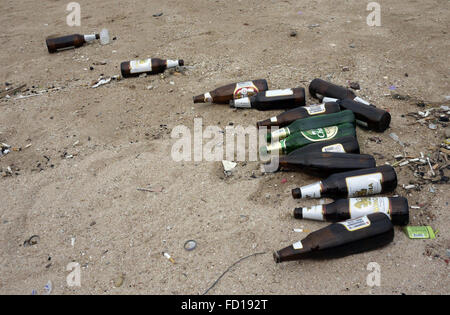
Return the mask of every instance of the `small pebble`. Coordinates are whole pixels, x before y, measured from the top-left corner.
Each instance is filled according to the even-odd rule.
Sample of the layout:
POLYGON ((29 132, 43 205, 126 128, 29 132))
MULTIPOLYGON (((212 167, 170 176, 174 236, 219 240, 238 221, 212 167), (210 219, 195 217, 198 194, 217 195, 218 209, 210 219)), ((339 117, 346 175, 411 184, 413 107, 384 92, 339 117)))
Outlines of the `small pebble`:
POLYGON ((117 288, 122 286, 124 281, 124 274, 121 274, 120 276, 115 279, 114 280, 114 286, 117 287, 117 288))

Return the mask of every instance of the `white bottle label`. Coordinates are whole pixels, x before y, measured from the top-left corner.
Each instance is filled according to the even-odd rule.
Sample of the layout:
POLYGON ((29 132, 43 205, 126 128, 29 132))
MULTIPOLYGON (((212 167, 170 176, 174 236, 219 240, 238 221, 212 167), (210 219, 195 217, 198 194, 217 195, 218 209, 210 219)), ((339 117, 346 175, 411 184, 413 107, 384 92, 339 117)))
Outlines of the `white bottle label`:
POLYGON ((355 97, 354 100, 355 101, 366 105, 370 105, 370 103, 361 98, 357 97, 355 97))
POLYGON ((178 66, 179 66, 179 64, 178 60, 167 60, 167 68, 174 68, 178 66))
POLYGON ((329 152, 342 153, 346 153, 346 152, 342 144, 336 144, 332 145, 326 146, 322 148, 322 152, 329 152))
POLYGON ((303 249, 303 246, 301 241, 299 241, 297 242, 292 245, 294 249, 298 250, 303 249))
POLYGON ((322 187, 321 182, 317 182, 312 184, 304 186, 300 188, 301 192, 301 197, 304 198, 319 198, 321 197, 321 193, 322 187))
POLYGON ((242 97, 244 98, 236 99, 234 101, 234 105, 232 105, 236 108, 251 108, 251 104, 250 99, 249 97, 242 97))
POLYGON ((319 206, 314 206, 306 208, 302 208, 302 215, 303 219, 307 219, 320 221, 324 221, 323 212, 323 205, 317 205, 319 206))
POLYGON ((317 105, 306 106, 304 107, 310 116, 311 115, 315 115, 327 112, 324 104, 315 104, 317 105))
POLYGON ((286 96, 289 96, 294 94, 294 93, 292 89, 282 89, 278 90, 269 90, 265 92, 265 96, 268 97, 286 96))
POLYGON ((364 198, 349 198, 349 204, 350 218, 356 218, 370 214, 380 212, 384 213, 390 217, 390 205, 389 198, 385 197, 368 197, 364 198))
POLYGON ((287 128, 282 128, 275 131, 271 133, 271 138, 274 140, 283 139, 289 136, 290 134, 289 128, 285 127, 287 128))
POLYGON ((336 102, 339 100, 335 98, 325 97, 322 99, 323 104, 324 103, 329 103, 336 102))
POLYGON ((342 222, 340 222, 338 223, 344 225, 347 229, 347 230, 351 232, 361 229, 369 227, 371 224, 371 223, 367 216, 363 216, 365 217, 361 217, 354 219, 349 220, 342 222))
POLYGON ((382 185, 381 185, 383 177, 382 178, 382 173, 375 173, 371 174, 349 177, 346 178, 346 182, 348 191, 348 197, 358 197, 372 195, 380 193, 382 190, 382 185))
POLYGON ((151 59, 148 59, 144 60, 138 60, 130 61, 130 73, 136 73, 147 72, 151 72, 152 70, 152 66, 151 59))
POLYGON ((238 99, 246 97, 250 97, 258 93, 259 91, 252 81, 248 81, 244 82, 236 83, 236 87, 234 93, 234 99, 238 99))
POLYGON ((96 35, 94 34, 87 34, 89 35, 84 35, 84 40, 87 42, 94 41, 96 39, 96 35))
POLYGON ((212 102, 213 99, 210 93, 208 92, 204 94, 204 101, 207 102, 212 102))

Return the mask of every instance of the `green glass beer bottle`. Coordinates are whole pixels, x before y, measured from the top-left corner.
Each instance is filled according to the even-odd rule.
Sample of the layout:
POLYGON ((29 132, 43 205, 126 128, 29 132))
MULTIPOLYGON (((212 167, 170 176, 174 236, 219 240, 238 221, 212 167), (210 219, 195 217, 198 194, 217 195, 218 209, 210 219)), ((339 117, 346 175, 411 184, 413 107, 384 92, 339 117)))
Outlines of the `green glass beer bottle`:
POLYGON ((286 127, 277 130, 268 134, 267 136, 267 140, 269 143, 272 139, 276 140, 280 140, 300 131, 302 131, 319 128, 338 125, 346 123, 351 123, 355 125, 355 116, 352 111, 348 110, 340 112, 324 115, 306 118, 297 120, 286 127))
POLYGON ((286 138, 262 147, 260 149, 260 154, 264 156, 276 151, 280 154, 288 154, 293 151, 309 144, 340 138, 346 136, 351 136, 356 137, 355 125, 351 123, 345 123, 340 125, 301 131, 293 134, 286 138))

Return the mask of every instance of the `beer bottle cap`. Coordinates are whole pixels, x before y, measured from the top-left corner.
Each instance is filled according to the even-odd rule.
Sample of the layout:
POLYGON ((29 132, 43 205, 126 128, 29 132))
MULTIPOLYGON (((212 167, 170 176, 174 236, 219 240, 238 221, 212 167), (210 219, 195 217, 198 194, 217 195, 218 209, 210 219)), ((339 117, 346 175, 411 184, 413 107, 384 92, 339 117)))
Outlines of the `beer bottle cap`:
POLYGON ((296 188, 292 190, 292 195, 294 199, 298 199, 302 198, 301 190, 300 188, 296 188))
POLYGON ((301 208, 295 208, 294 211, 294 218, 297 219, 302 219, 303 217, 303 209, 301 208))

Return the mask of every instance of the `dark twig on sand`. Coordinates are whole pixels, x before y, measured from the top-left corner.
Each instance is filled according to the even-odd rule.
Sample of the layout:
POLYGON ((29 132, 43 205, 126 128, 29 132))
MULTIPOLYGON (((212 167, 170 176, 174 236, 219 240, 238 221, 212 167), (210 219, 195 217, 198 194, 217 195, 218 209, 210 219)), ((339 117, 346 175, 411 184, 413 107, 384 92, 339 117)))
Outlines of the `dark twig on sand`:
POLYGON ((258 253, 255 253, 242 258, 237 261, 229 267, 226 271, 222 273, 220 277, 201 295, 206 295, 211 289, 215 287, 215 286, 227 272, 229 272, 234 266, 247 259, 254 256, 266 254, 266 252, 262 252, 258 253))

